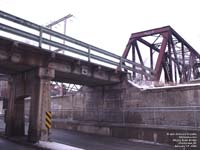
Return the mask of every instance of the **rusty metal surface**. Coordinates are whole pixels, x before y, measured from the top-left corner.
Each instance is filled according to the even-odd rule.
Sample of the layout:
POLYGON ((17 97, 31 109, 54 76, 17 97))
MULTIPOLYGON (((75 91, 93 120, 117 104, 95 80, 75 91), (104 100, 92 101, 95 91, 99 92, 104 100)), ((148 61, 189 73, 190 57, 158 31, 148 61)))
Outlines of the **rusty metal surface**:
POLYGON ((153 29, 131 34, 131 36, 126 47, 122 56, 122 58, 127 58, 132 54, 132 61, 140 64, 143 66, 142 71, 144 73, 133 71, 133 79, 143 80, 145 76, 145 80, 157 81, 172 82, 180 83, 187 82, 192 79, 197 78, 199 73, 197 65, 200 61, 200 54, 186 41, 170 26, 166 26, 159 28, 153 29), (154 72, 149 72, 149 70, 143 67, 151 68, 154 72), (147 74, 151 74, 151 76, 147 76, 147 74), (144 60, 148 60, 145 63, 144 60), (129 52, 132 51, 132 53, 129 52))

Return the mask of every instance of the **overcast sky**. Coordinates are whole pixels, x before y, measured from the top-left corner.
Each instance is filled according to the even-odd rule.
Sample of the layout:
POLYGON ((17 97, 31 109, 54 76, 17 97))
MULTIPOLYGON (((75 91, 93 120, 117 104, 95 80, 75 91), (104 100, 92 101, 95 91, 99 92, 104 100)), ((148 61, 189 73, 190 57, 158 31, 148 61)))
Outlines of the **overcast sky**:
POLYGON ((67 26, 67 34, 73 37, 99 47, 121 55, 128 41, 130 34, 136 32, 159 27, 170 25, 198 51, 200 52, 200 27, 199 16, 200 12, 198 0, 126 0, 57 0, 0 0, 0 9, 7 12, 41 25, 45 25, 70 13, 75 16, 68 21, 67 26))

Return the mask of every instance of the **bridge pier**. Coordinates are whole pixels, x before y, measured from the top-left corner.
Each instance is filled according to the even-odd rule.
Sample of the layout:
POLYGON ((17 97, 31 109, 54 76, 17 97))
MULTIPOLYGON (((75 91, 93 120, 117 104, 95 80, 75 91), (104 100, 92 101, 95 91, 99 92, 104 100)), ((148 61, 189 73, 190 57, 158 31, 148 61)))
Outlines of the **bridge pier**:
POLYGON ((45 125, 45 113, 50 110, 50 83, 51 79, 53 79, 55 75, 55 71, 53 69, 45 68, 38 68, 38 69, 23 73, 20 73, 16 75, 13 75, 11 80, 9 82, 9 96, 7 112, 6 121, 6 135, 9 136, 23 136, 25 132, 24 105, 24 98, 29 97, 30 97, 31 101, 29 119, 28 140, 31 142, 36 142, 40 140, 48 140, 49 136, 48 130, 45 125))
POLYGON ((32 97, 31 100, 30 117, 30 121, 28 135, 29 135, 28 138, 30 142, 36 142, 39 140, 44 140, 44 141, 48 140, 49 136, 48 130, 45 125, 45 113, 51 109, 50 106, 51 102, 50 101, 50 82, 52 78, 53 78, 55 74, 54 70, 53 70, 46 68, 40 68, 39 71, 39 77, 37 81, 32 85, 33 91, 31 97, 32 97))
POLYGON ((5 132, 7 136, 11 136, 14 135, 14 119, 15 121, 14 114, 14 104, 15 98, 16 84, 14 83, 15 81, 13 77, 11 81, 10 79, 8 82, 9 95, 8 102, 8 106, 6 114, 6 125, 5 132))
POLYGON ((6 116, 6 135, 11 136, 23 136, 25 133, 25 128, 24 111, 24 98, 26 97, 25 95, 21 96, 19 96, 19 91, 21 90, 22 86, 20 86, 19 81, 22 82, 21 85, 24 85, 22 80, 18 80, 22 77, 14 75, 16 76, 12 76, 11 80, 7 83, 9 83, 9 93, 8 106, 6 116))
POLYGON ((14 110, 14 123, 13 121, 14 128, 14 132, 13 130, 14 135, 19 136, 24 136, 25 134, 25 127, 24 112, 24 97, 20 97, 15 99, 14 110))

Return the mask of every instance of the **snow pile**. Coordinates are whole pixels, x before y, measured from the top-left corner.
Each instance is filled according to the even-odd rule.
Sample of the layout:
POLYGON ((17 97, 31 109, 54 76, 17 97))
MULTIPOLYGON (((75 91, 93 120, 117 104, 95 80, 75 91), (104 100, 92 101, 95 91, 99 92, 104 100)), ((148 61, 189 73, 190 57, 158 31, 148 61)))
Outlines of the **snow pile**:
POLYGON ((141 89, 146 89, 153 88, 154 87, 153 82, 147 81, 142 81, 144 82, 141 81, 139 82, 128 80, 129 83, 135 87, 141 89))
POLYGON ((186 84, 182 84, 172 85, 166 85, 162 87, 155 87, 152 89, 165 89, 174 88, 185 87, 189 87, 200 86, 200 83, 193 83, 195 84, 191 83, 187 84, 186 82, 186 84))
POLYGON ((38 146, 42 148, 46 148, 52 150, 85 150, 80 148, 79 148, 63 144, 55 142, 41 141, 40 141, 34 145, 38 146))
POLYGON ((200 83, 196 83, 176 84, 170 83, 172 84, 165 84, 160 82, 159 84, 159 82, 147 81, 134 81, 128 80, 129 83, 135 87, 143 90, 150 89, 165 89, 172 88, 185 87, 200 86, 200 83))
POLYGON ((158 145, 162 146, 171 147, 167 144, 163 144, 151 141, 142 140, 134 139, 128 139, 128 141, 140 143, 145 144, 158 145))

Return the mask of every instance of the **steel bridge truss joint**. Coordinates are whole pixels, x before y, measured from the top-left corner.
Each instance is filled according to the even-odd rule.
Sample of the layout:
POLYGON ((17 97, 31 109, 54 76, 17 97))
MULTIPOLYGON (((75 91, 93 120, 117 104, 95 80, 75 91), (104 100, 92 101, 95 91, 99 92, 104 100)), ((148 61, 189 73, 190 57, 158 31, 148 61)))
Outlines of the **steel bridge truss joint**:
MULTIPOLYGON (((141 69, 142 73, 134 72, 133 70, 132 74, 133 78, 138 78, 139 75, 142 81, 144 76, 146 80, 151 80, 143 73, 147 73, 147 67, 151 69, 150 73, 154 81, 158 81, 171 82, 186 82, 190 79, 200 77, 199 69, 200 65, 195 65, 200 62, 200 57, 199 53, 176 32, 173 28, 169 26, 159 28, 153 29, 131 34, 131 36, 125 49, 122 57, 125 58, 129 57, 129 55, 132 55, 132 60, 133 62, 141 65, 141 69), (146 61, 148 58, 149 62, 146 61), (129 52, 132 51, 132 53, 129 52)), ((135 69, 135 66, 131 67, 135 69)))

